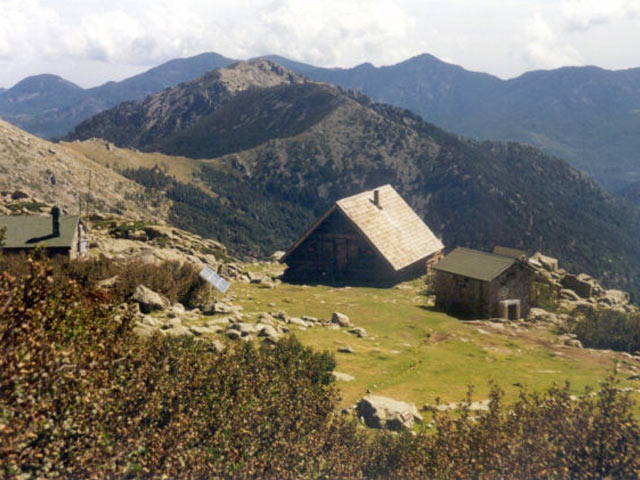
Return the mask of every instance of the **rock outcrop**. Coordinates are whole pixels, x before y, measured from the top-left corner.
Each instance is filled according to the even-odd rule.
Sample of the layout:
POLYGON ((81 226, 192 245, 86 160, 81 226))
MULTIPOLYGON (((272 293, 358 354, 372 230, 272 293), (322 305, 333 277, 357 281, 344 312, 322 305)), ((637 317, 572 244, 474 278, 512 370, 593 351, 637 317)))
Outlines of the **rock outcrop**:
POLYGON ((358 402, 356 408, 356 414, 362 420, 364 424, 371 428, 384 429, 395 431, 410 430, 416 421, 422 422, 422 418, 414 404, 407 403, 381 396, 373 395, 367 395, 358 402))
MULTIPOLYGON (((572 274, 561 268, 557 259, 549 257, 538 252, 529 259, 528 263, 534 270, 537 281, 548 284, 561 310, 570 312, 579 307, 599 309, 610 309, 625 312, 638 312, 638 307, 632 303, 629 294, 619 290, 603 288, 597 280, 584 273, 572 274)), ((540 317, 540 313, 532 311, 530 318, 540 317)))

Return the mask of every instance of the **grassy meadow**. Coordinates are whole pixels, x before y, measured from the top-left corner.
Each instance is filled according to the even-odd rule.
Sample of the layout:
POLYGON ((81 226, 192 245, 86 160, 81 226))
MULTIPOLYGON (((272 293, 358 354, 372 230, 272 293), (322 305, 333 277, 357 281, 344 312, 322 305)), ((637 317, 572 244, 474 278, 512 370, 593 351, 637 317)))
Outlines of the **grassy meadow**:
MULTIPOLYGON (((421 279, 388 289, 351 287, 337 287, 282 284, 272 289, 259 284, 233 283, 229 291, 234 304, 242 306, 248 321, 254 321, 258 313, 282 311, 292 317, 312 316, 321 319, 329 319, 335 310, 347 314, 355 326, 365 328, 369 336, 360 339, 343 328, 314 327, 306 329, 291 325, 292 333, 306 345, 335 353, 338 371, 355 377, 353 381, 338 381, 342 397, 341 406, 350 406, 368 391, 400 400, 414 402, 419 408, 426 403, 433 404, 439 399, 443 403, 457 402, 464 398, 470 384, 474 386, 473 401, 487 399, 491 381, 497 383, 505 392, 507 401, 515 400, 522 386, 531 391, 542 391, 554 383, 562 384, 567 380, 576 394, 582 393, 587 386, 597 388, 600 381, 613 371, 615 362, 620 362, 622 386, 640 387, 637 380, 627 380, 622 357, 609 351, 591 350, 565 346, 548 326, 532 326, 523 322, 518 326, 481 322, 463 322, 437 311, 430 305, 421 279), (339 353, 338 348, 350 345, 355 353, 339 353)), ((263 264, 253 266, 256 270, 265 268, 263 264)))

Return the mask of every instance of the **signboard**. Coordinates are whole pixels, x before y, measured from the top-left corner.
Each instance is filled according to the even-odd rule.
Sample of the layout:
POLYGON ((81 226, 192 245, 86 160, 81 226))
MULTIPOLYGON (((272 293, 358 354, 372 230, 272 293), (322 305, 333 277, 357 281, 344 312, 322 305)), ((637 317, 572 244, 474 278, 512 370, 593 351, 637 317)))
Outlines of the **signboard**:
POLYGON ((203 279, 209 283, 218 290, 224 294, 229 289, 229 283, 225 280, 216 274, 212 268, 206 265, 201 272, 200 270, 199 276, 203 279))

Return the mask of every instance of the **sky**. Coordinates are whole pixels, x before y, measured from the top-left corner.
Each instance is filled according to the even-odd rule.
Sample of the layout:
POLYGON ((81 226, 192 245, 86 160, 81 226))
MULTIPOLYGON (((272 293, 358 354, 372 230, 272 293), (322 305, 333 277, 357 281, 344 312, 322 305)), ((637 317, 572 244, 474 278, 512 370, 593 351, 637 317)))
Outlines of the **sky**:
POLYGON ((569 65, 595 65, 610 69, 640 67, 640 0, 225 0, 0 0, 0 87, 9 88, 26 76, 44 73, 57 74, 84 87, 96 86, 111 80, 120 80, 172 59, 214 51, 230 58, 243 59, 266 54, 278 54, 291 59, 325 67, 350 67, 367 61, 378 66, 394 64, 421 53, 427 53, 470 70, 486 72, 504 78, 512 78, 530 70, 556 68, 569 65))

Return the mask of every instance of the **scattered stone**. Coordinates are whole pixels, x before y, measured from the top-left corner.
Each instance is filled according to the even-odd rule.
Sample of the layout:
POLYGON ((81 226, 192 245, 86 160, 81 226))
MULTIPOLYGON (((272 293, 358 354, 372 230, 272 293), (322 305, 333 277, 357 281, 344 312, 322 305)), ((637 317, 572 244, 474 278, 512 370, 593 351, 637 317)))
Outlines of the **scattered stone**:
POLYGON ((395 431, 410 430, 416 421, 422 422, 422 418, 414 404, 406 403, 382 396, 372 395, 367 395, 358 402, 356 408, 356 415, 361 418, 364 424, 371 428, 384 429, 395 431))
POLYGON ((577 339, 573 338, 571 339, 569 339, 564 342, 565 345, 579 348, 583 348, 583 346, 581 342, 577 339))
POLYGON ((345 346, 339 347, 337 351, 340 353, 352 354, 354 353, 354 349, 350 346, 346 345, 348 346, 345 346))
POLYGON ((189 328, 191 331, 195 336, 210 335, 217 333, 212 329, 207 327, 199 326, 190 326, 189 328))
POLYGON ((163 325, 162 321, 153 317, 149 315, 144 315, 142 319, 139 323, 146 326, 153 328, 159 328, 163 325))
POLYGON ((279 311, 274 314, 272 314, 273 317, 281 320, 286 322, 289 317, 288 316, 285 312, 281 311, 279 311))
POLYGON ((228 318, 223 318, 215 319, 207 321, 205 325, 210 328, 217 327, 222 327, 227 326, 233 323, 231 319, 227 317, 228 318))
POLYGON ((241 336, 244 337, 254 333, 258 333, 258 329, 256 325, 245 323, 240 322, 232 324, 228 329, 233 330, 240 332, 241 336))
POLYGON ((232 313, 233 311, 232 305, 222 302, 215 302, 212 309, 213 313, 217 314, 232 313))
POLYGON ((340 381, 349 382, 355 380, 355 377, 351 375, 342 372, 334 371, 333 374, 336 380, 340 381))
POLYGON ((168 324, 169 328, 173 328, 182 326, 182 322, 180 318, 172 318, 167 321, 167 326, 168 324))
MULTIPOLYGON (((481 401, 471 402, 468 406, 469 411, 488 411, 489 409, 490 400, 486 399, 481 401)), ((443 404, 437 405, 432 407, 428 405, 425 405, 425 410, 432 408, 434 408, 439 411, 444 411, 455 410, 463 407, 463 403, 455 403, 443 404)))
POLYGON ((305 321, 300 318, 296 317, 290 317, 287 322, 287 323, 299 326, 300 327, 304 327, 305 329, 310 326, 312 326, 312 324, 310 325, 305 321))
POLYGON ((348 316, 345 314, 338 312, 334 312, 331 319, 332 323, 340 325, 342 327, 352 327, 353 325, 348 316))
POLYGON ((156 329, 144 324, 136 324, 133 328, 133 332, 137 335, 141 337, 147 337, 152 336, 156 329))
POLYGON ((306 316, 302 316, 302 319, 307 322, 310 323, 316 324, 319 323, 319 319, 315 317, 308 316, 304 315, 306 316))
POLYGON ((207 342, 207 345, 210 351, 211 351, 219 353, 225 350, 225 345, 220 341, 216 339, 212 339, 207 342))
POLYGON ((120 276, 116 275, 98 282, 98 286, 104 288, 113 288, 117 282, 120 276))
POLYGON ((259 330, 257 336, 260 337, 268 337, 276 340, 280 338, 280 334, 278 332, 273 326, 268 325, 264 325, 259 327, 259 330))
POLYGON ((190 335, 191 333, 190 329, 184 326, 180 325, 168 329, 163 331, 165 335, 177 337, 178 336, 190 335))
POLYGON ((168 299, 143 285, 139 285, 136 289, 132 297, 132 300, 139 304, 140 308, 143 313, 149 313, 153 311, 163 310, 167 308, 170 303, 168 299))
POLYGON ((232 329, 230 329, 226 331, 226 333, 227 337, 232 340, 237 340, 241 338, 241 336, 242 336, 240 331, 232 329))
POLYGON ((368 336, 368 335, 365 329, 361 327, 356 327, 349 330, 348 331, 348 332, 353 334, 360 338, 364 338, 368 336))
POLYGON ((170 312, 179 316, 185 315, 186 314, 186 310, 184 306, 180 303, 175 303, 175 304, 171 306, 170 312))

